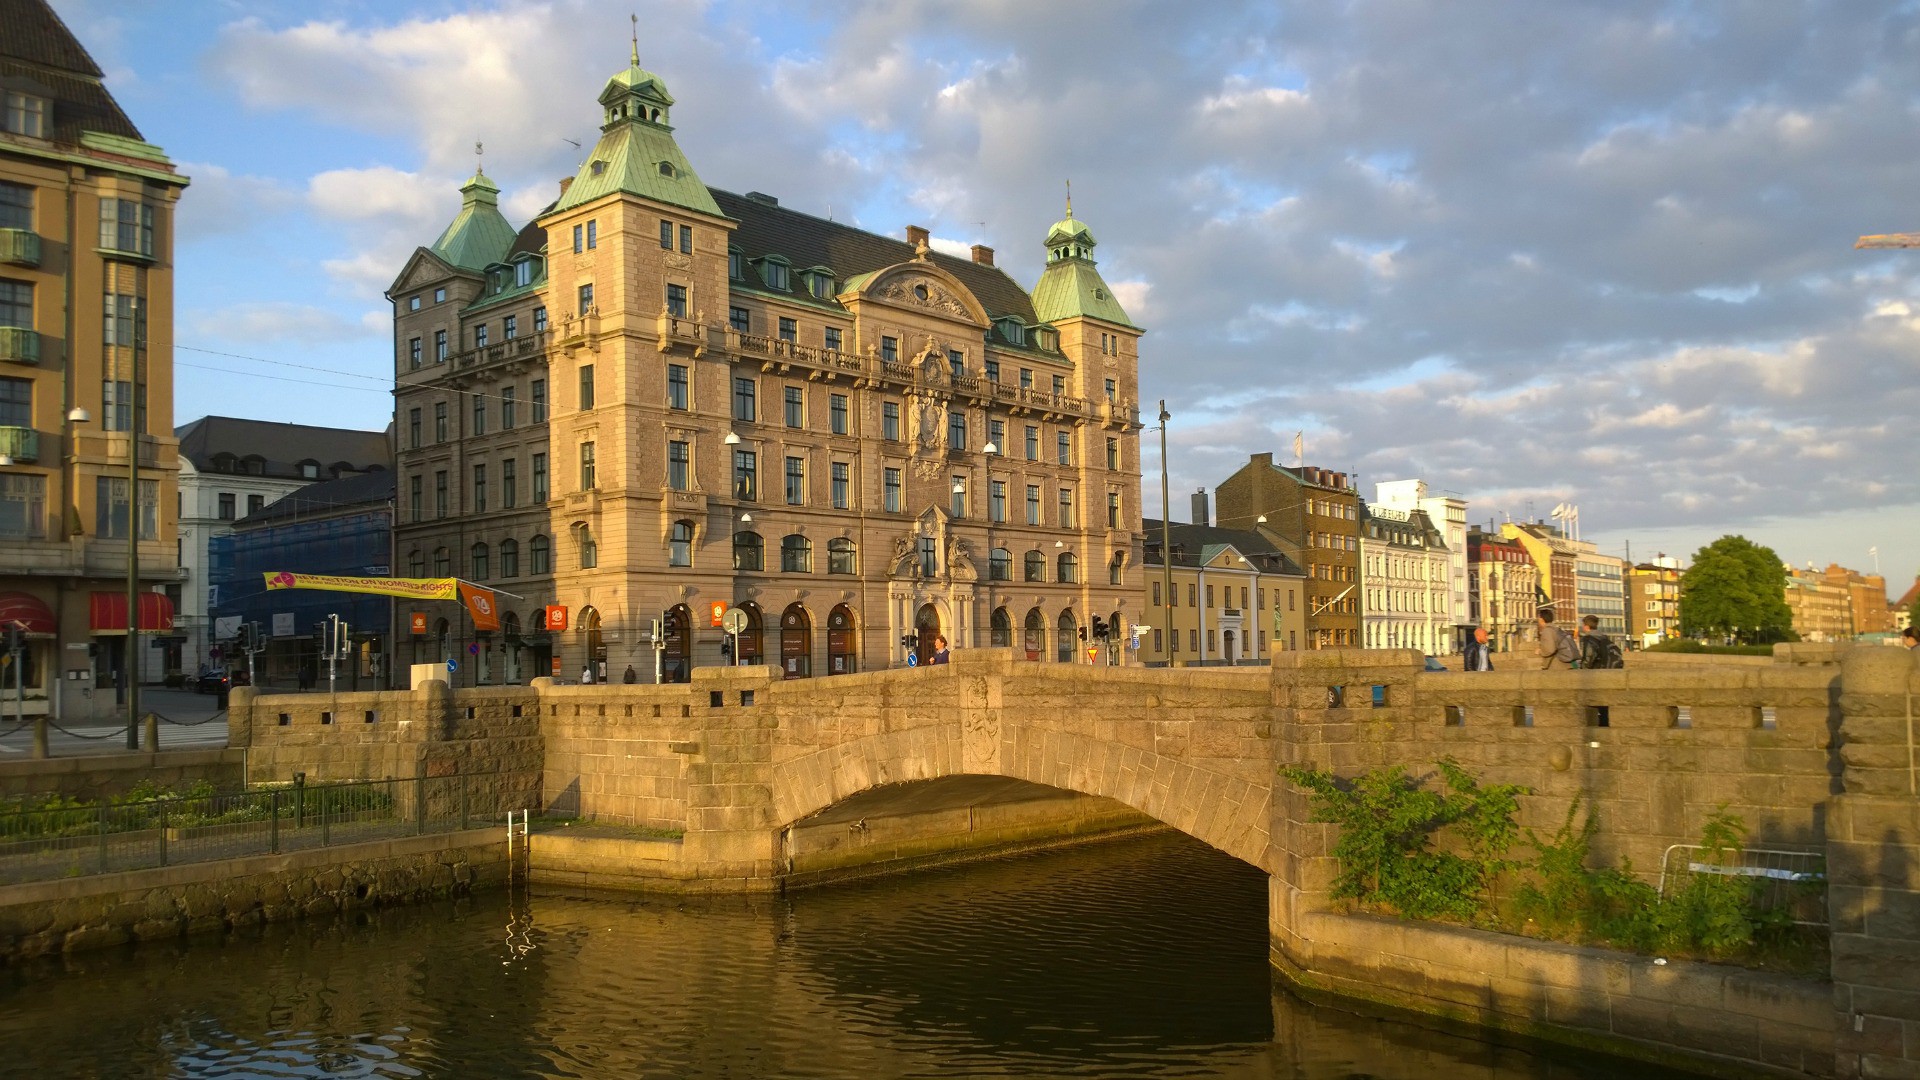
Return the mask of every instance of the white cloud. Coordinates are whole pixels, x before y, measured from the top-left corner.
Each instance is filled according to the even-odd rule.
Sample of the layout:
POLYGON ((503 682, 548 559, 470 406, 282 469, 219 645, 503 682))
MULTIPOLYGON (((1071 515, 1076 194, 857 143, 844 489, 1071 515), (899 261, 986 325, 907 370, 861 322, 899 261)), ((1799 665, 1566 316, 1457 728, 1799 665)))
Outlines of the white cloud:
POLYGON ((307 196, 310 205, 327 217, 349 221, 389 218, 394 226, 428 227, 439 218, 452 219, 450 204, 457 206, 444 180, 383 165, 369 168, 329 170, 313 176, 309 182, 307 196))
POLYGON ((391 329, 390 316, 381 311, 355 317, 330 309, 312 305, 282 302, 239 303, 219 311, 191 311, 182 313, 181 324, 192 342, 252 343, 256 345, 285 344, 337 344, 343 339, 364 339, 383 335, 391 329))

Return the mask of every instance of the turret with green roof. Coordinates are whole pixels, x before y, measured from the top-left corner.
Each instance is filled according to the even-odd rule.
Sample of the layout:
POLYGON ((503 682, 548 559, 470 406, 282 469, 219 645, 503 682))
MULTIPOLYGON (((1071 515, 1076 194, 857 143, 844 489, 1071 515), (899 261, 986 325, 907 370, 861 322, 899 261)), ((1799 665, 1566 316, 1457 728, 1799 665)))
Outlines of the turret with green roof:
POLYGON ((460 187, 463 199, 462 209, 429 249, 450 265, 463 269, 477 271, 506 257, 517 233, 500 213, 497 206, 499 190, 482 172, 477 173, 460 187))
POLYGON ((1048 255, 1046 268, 1031 294, 1036 314, 1042 322, 1053 323, 1070 318, 1089 317, 1129 327, 1133 324, 1098 272, 1092 254, 1096 241, 1088 228, 1074 217, 1069 199, 1066 217, 1051 226, 1045 240, 1048 255))
POLYGON ((675 142, 669 122, 673 99, 661 77, 640 67, 636 43, 628 68, 611 76, 598 98, 604 109, 603 133, 575 178, 550 213, 565 211, 618 191, 718 217, 722 212, 675 142))

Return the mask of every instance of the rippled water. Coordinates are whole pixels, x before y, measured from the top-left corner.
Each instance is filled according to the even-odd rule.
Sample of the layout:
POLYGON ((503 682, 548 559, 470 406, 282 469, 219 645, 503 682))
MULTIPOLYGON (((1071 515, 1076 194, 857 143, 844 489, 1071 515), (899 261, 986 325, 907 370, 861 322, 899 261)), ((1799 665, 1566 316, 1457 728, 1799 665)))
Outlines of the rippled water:
POLYGON ((0 1073, 49 1077, 1033 1077, 1078 1076, 1594 1080, 1661 1075, 1644 1067, 1534 1054, 1303 1004, 1273 987, 1267 963, 1264 877, 1190 839, 1170 834, 755 901, 495 895, 461 903, 354 916, 31 965, 0 976, 0 1073))

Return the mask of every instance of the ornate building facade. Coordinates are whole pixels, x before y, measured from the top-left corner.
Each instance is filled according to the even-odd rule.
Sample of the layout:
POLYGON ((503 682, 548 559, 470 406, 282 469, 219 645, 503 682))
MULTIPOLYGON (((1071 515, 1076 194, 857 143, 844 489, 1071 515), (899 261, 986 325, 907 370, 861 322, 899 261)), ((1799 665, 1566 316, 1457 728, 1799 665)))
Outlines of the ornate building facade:
POLYGON ((1274 464, 1271 453, 1258 454, 1214 489, 1220 527, 1255 531, 1268 538, 1306 572, 1303 601, 1307 605, 1302 648, 1361 647, 1360 502, 1357 490, 1347 474, 1311 466, 1290 467, 1274 464))
POLYGON ((789 678, 844 673, 904 662, 930 659, 937 636, 953 647, 1019 646, 1040 657, 1085 661, 1078 634, 1096 613, 1124 630, 1141 615, 1136 328, 1094 266, 1095 237, 1071 212, 1045 235, 1045 269, 1028 292, 980 245, 966 259, 934 251, 924 228, 895 240, 703 184, 673 139, 667 87, 635 60, 602 89, 603 134, 554 203, 517 231, 499 213, 495 186, 478 173, 463 186, 463 208, 437 242, 417 251, 395 282, 397 561, 407 576, 458 576, 501 589, 502 632, 475 635, 451 606, 399 627, 401 662, 453 659, 468 668, 461 684, 580 673, 683 679, 696 664, 776 663, 789 678), (723 614, 739 610, 746 625, 736 636, 722 629, 723 614))
POLYGON ((1438 527, 1422 509, 1402 509, 1361 503, 1360 553, 1363 585, 1363 637, 1365 648, 1417 649, 1426 654, 1443 654, 1451 651, 1455 621, 1451 606, 1451 554, 1438 527))

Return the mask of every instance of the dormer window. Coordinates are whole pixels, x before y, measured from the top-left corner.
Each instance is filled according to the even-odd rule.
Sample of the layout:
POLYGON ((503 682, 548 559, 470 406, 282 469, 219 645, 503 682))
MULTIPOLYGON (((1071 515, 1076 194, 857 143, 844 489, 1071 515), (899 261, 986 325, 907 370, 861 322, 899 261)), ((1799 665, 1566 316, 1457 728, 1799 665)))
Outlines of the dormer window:
POLYGON ((1041 328, 1036 328, 1034 332, 1034 341, 1036 346, 1045 351, 1056 351, 1057 345, 1057 332, 1051 329, 1041 328))
POLYGON ((668 178, 675 178, 678 174, 677 170, 673 163, 668 161, 662 161, 658 163, 658 169, 660 176, 668 178))
POLYGON ((224 473, 237 473, 237 458, 232 453, 215 454, 212 460, 213 471, 224 473))
POLYGON ((996 321, 995 325, 1003 339, 1010 344, 1022 346, 1026 344, 1026 329, 1019 319, 1012 317, 1006 317, 996 321))
POLYGON ((513 268, 513 279, 516 286, 524 287, 532 283, 534 259, 528 258, 516 262, 513 268))
POLYGON ((605 161, 596 159, 591 162, 589 168, 591 175, 597 177, 602 176, 607 165, 605 161))
POLYGON ((307 460, 299 463, 299 471, 302 478, 309 479, 319 479, 320 466, 317 461, 307 460))
POLYGON ((834 277, 831 271, 824 268, 809 269, 805 274, 806 286, 808 293, 815 298, 825 300, 833 296, 834 277))
POLYGON ((774 255, 762 261, 761 276, 766 286, 771 289, 782 291, 790 291, 790 266, 782 259, 774 255))
POLYGON ((35 138, 47 138, 49 107, 47 99, 31 94, 10 90, 5 93, 4 127, 7 132, 35 138))
POLYGON ((742 252, 734 248, 730 248, 728 255, 728 274, 730 279, 737 281, 744 280, 746 276, 746 261, 742 252))

